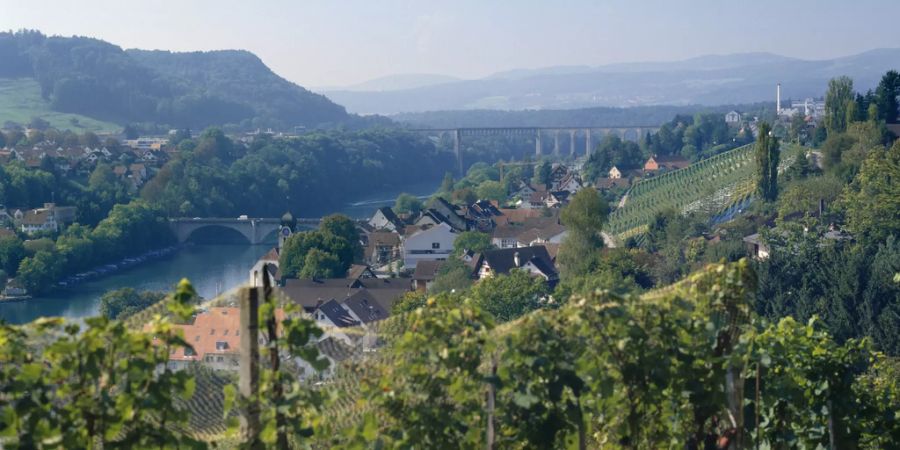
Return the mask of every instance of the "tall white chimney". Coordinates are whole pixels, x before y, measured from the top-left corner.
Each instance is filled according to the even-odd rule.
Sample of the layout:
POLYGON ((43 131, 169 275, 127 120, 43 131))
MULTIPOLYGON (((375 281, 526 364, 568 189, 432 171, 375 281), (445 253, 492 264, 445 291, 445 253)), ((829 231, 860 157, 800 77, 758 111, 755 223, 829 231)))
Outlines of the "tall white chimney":
POLYGON ((781 115, 781 88, 780 83, 777 84, 776 95, 776 115, 781 115))

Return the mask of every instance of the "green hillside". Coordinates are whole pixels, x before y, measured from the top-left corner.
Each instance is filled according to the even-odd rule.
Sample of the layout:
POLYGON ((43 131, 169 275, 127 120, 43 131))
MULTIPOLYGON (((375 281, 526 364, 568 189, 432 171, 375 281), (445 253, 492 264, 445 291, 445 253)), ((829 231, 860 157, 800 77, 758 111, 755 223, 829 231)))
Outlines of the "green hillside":
MULTIPOLYGON (((656 213, 669 209, 674 209, 681 212, 702 211, 712 214, 719 212, 753 195, 756 188, 755 173, 754 144, 750 144, 698 162, 683 169, 670 172, 637 182, 629 193, 626 205, 614 211, 610 216, 607 232, 620 240, 644 233, 656 213)), ((787 144, 782 146, 780 171, 803 147, 787 144)))
POLYGON ((202 128, 213 125, 236 125, 246 129, 264 127, 284 129, 297 126, 314 127, 331 124, 345 124, 360 118, 348 116, 343 107, 278 76, 253 54, 245 51, 223 51, 182 53, 131 50, 127 52, 115 45, 101 40, 84 37, 47 36, 37 31, 22 31, 14 33, 0 32, 0 79, 32 79, 37 82, 41 96, 53 111, 73 113, 116 122, 156 123, 176 127, 202 128))
POLYGON ((97 120, 83 115, 71 113, 63 113, 52 110, 48 101, 42 98, 39 83, 33 79, 22 78, 18 79, 0 79, 0 125, 9 121, 25 125, 34 117, 38 117, 49 122, 52 127, 62 130, 68 129, 78 133, 86 131, 99 132, 119 132, 122 127, 114 123, 97 120))

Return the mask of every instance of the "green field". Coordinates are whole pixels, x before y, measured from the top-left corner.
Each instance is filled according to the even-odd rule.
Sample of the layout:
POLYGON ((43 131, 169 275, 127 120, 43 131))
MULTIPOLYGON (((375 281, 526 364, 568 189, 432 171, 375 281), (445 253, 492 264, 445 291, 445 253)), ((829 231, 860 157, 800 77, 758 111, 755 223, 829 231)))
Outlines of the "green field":
POLYGON ((0 79, 0 126, 9 121, 25 125, 34 117, 38 117, 47 121, 54 127, 61 130, 69 129, 78 134, 85 131, 100 132, 117 132, 121 130, 121 126, 113 123, 101 121, 82 115, 56 112, 51 109, 49 102, 41 97, 41 91, 38 82, 32 79, 21 78, 19 79, 0 79))

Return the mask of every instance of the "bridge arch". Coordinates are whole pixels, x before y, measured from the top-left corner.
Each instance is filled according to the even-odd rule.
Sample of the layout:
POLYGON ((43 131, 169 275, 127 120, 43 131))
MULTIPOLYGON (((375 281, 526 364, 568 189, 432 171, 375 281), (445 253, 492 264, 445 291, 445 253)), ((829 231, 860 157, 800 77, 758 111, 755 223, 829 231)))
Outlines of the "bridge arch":
POLYGON ((281 224, 280 219, 249 218, 245 219, 210 218, 177 218, 169 220, 169 224, 179 243, 184 243, 196 232, 204 229, 221 228, 234 230, 245 238, 251 244, 259 244, 264 242, 266 238, 279 229, 281 224))

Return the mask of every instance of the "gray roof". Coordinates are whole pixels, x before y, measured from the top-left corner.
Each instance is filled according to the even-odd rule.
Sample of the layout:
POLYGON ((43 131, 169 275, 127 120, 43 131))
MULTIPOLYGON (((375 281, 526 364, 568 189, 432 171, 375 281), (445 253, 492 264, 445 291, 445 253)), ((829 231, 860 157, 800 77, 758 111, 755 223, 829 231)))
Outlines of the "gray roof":
POLYGON ((372 291, 364 290, 355 293, 344 301, 344 305, 350 309, 362 323, 366 324, 377 321, 386 319, 391 313, 383 307, 372 294, 372 291))
POLYGON ((558 274, 550 256, 547 250, 544 246, 532 246, 530 247, 523 247, 491 250, 485 251, 481 256, 479 263, 486 262, 495 273, 500 274, 507 274, 513 269, 520 267, 530 262, 547 275, 550 280, 558 279, 558 274), (515 262, 515 257, 518 253, 520 264, 517 266, 515 262))
POLYGON ((343 279, 286 279, 284 286, 279 288, 286 296, 306 310, 310 311, 331 300, 343 301, 359 291, 364 290, 368 291, 371 295, 384 309, 389 311, 394 301, 409 291, 408 283, 402 283, 398 280, 394 281, 387 279, 362 279, 358 280, 342 278, 343 279))
POLYGON ((361 324, 350 315, 350 314, 341 304, 334 300, 331 300, 319 306, 318 311, 322 313, 336 326, 342 328, 347 327, 357 326, 361 324))
POLYGON ((430 281, 435 279, 436 275, 443 263, 443 261, 422 260, 417 263, 415 271, 412 278, 415 280, 430 281))

